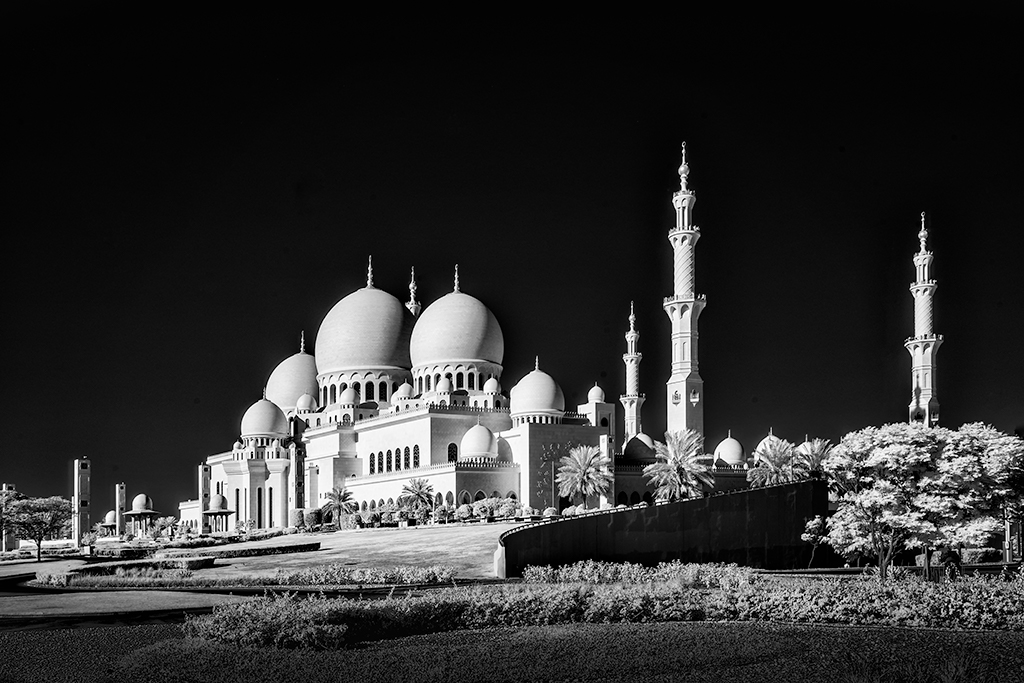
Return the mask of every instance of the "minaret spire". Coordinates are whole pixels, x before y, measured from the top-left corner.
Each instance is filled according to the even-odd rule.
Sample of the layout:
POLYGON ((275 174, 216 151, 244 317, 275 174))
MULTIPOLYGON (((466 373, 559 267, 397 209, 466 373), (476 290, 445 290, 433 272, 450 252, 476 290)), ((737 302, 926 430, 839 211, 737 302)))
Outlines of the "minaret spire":
POLYGON ((626 352, 623 356, 623 361, 625 365, 625 393, 619 397, 624 410, 624 433, 623 448, 634 437, 642 431, 641 416, 641 409, 646 397, 639 392, 639 365, 642 359, 642 355, 638 350, 638 342, 640 335, 635 326, 636 319, 633 302, 630 303, 629 328, 625 335, 626 352))
POLYGON ((906 340, 904 345, 912 357, 912 395, 909 407, 909 422, 935 426, 939 420, 939 404, 936 393, 936 354, 943 340, 942 335, 933 334, 933 297, 938 284, 931 276, 933 256, 927 249, 928 231, 926 227, 926 214, 922 211, 919 235, 920 249, 913 257, 917 279, 909 286, 914 300, 915 318, 914 335, 906 340))
POLYGON ((411 269, 411 277, 409 286, 410 300, 405 305, 408 310, 415 316, 418 316, 422 306, 416 301, 417 286, 415 280, 415 270, 413 266, 411 269))
POLYGON ((301 331, 300 332, 300 353, 305 353, 304 331, 305 330, 301 331))
POLYGON ((698 319, 706 303, 705 297, 695 293, 695 246, 701 235, 700 228, 692 223, 692 211, 696 200, 695 193, 687 186, 689 167, 686 160, 686 142, 682 146, 682 161, 679 168, 680 190, 673 194, 672 203, 675 210, 675 225, 667 235, 673 250, 673 294, 665 298, 663 307, 671 322, 671 375, 667 383, 667 431, 695 430, 703 434, 703 381, 699 373, 697 346, 698 336, 698 319))
POLYGON ((367 288, 374 288, 373 281, 372 256, 372 255, 368 256, 367 281, 367 288))
POLYGON ((459 281, 459 277, 458 264, 455 264, 454 275, 454 287, 453 292, 459 292, 460 290, 459 281))

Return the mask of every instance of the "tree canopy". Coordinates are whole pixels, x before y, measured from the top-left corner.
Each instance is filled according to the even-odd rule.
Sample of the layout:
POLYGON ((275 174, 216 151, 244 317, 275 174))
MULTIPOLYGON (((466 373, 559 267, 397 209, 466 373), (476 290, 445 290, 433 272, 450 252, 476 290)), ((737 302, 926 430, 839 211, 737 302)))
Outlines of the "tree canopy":
POLYGON ((863 429, 846 435, 821 464, 840 495, 837 513, 828 520, 829 543, 843 554, 861 553, 878 558, 882 578, 896 553, 905 548, 929 548, 939 545, 982 545, 1001 525, 1003 509, 1019 503, 1022 494, 1014 476, 1024 460, 1024 442, 980 423, 964 425, 958 430, 901 423, 863 429))
POLYGON ((326 493, 326 501, 320 508, 322 514, 330 514, 332 523, 338 524, 342 514, 346 514, 350 513, 355 509, 356 503, 351 492, 343 486, 334 486, 331 490, 326 493))
POLYGON ((4 523, 17 537, 35 541, 37 548, 37 561, 41 561, 41 544, 44 538, 61 534, 72 517, 72 509, 71 502, 64 498, 56 496, 52 497, 19 499, 8 503, 4 523))
POLYGON ((560 465, 556 479, 560 496, 571 498, 582 497, 584 505, 588 496, 605 495, 610 489, 613 479, 610 469, 611 459, 596 446, 578 446, 570 449, 569 454, 560 459, 560 465))
POLYGON ((655 441, 655 450, 656 462, 644 467, 643 472, 649 483, 656 491, 655 498, 660 501, 675 501, 703 493, 703 487, 711 488, 714 484, 714 477, 709 466, 701 461, 704 457, 703 435, 694 430, 686 430, 665 433, 666 442, 655 441))

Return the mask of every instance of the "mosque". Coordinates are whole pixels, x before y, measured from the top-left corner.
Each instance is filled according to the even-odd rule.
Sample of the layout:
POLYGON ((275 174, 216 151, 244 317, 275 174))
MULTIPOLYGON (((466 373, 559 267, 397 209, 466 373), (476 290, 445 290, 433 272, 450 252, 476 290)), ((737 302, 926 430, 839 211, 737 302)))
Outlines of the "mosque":
MULTIPOLYGON (((557 379, 536 359, 532 371, 519 378, 502 377, 505 346, 501 325, 486 304, 461 289, 456 265, 452 291, 423 308, 416 298, 417 287, 413 270, 406 303, 374 285, 371 259, 365 286, 344 297, 326 314, 317 333, 314 353, 308 353, 302 338, 298 352, 282 361, 269 375, 263 395, 244 412, 235 444, 198 465, 198 498, 179 503, 180 520, 196 529, 233 529, 237 520, 254 520, 258 528, 289 526, 292 511, 321 507, 334 487, 346 487, 362 511, 396 502, 409 479, 423 478, 434 488, 436 504, 459 505, 492 496, 514 498, 531 508, 564 507, 555 482, 559 460, 578 444, 596 446, 613 460, 614 485, 607 497, 587 503, 634 504, 653 497, 641 470, 654 460, 654 441, 642 431, 641 411, 645 398, 639 387, 639 336, 631 308, 625 340, 625 392, 618 401, 622 409, 622 434, 617 434, 618 411, 599 386, 590 388, 586 402, 568 411, 557 379)), ((702 232, 692 221, 695 193, 689 188, 684 143, 679 188, 672 196, 676 224, 667 233, 673 256, 673 292, 662 304, 671 322, 671 368, 667 384, 667 431, 696 430, 703 433, 703 385, 698 366, 698 320, 707 300, 695 292, 695 247, 702 232)), ((932 361, 941 338, 930 334, 930 301, 935 282, 927 275, 932 259, 923 249, 916 258, 919 282, 911 287, 918 305, 917 334, 906 342, 914 361, 915 392, 910 419, 937 420, 932 361)), ((709 456, 718 489, 746 488, 746 471, 752 464, 738 440, 728 437, 709 456)))

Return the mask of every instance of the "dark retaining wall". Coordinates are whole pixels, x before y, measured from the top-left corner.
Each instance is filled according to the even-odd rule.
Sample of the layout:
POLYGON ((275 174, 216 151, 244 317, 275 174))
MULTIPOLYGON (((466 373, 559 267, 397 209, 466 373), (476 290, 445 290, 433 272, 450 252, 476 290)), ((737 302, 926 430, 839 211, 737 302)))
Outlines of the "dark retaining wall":
POLYGON ((530 565, 563 565, 587 559, 650 565, 678 559, 687 562, 726 562, 764 569, 794 569, 807 567, 813 547, 800 539, 807 521, 817 515, 828 516, 827 484, 820 479, 796 483, 737 491, 681 502, 606 511, 522 527, 507 532, 498 540, 502 547, 496 554, 496 571, 501 575, 500 554, 504 553, 504 573, 506 577, 520 576, 524 567, 530 565))

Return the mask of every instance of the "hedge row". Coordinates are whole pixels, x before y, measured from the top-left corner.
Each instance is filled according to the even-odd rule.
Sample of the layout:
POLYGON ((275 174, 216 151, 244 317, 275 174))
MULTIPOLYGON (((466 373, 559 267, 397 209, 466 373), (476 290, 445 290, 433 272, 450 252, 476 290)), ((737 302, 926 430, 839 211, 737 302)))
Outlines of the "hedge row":
POLYGON ((399 566, 388 568, 352 568, 339 563, 306 568, 292 573, 278 572, 277 583, 288 586, 323 586, 365 584, 378 585, 401 584, 444 584, 452 582, 455 576, 455 568, 447 565, 435 565, 426 567, 406 566, 399 566))
POLYGON ((149 559, 93 564, 77 568, 61 573, 38 573, 34 583, 41 585, 65 587, 71 585, 102 585, 106 583, 105 579, 114 578, 137 577, 154 578, 190 576, 193 570, 211 567, 215 560, 211 557, 195 557, 176 559, 149 559))
POLYGON ((415 598, 356 601, 316 598, 301 600, 292 595, 261 598, 246 602, 220 606, 210 615, 189 618, 185 625, 185 635, 238 645, 289 647, 334 648, 360 641, 454 630, 570 623, 659 622, 715 620, 746 620, 1024 631, 1024 580, 1004 582, 977 577, 941 584, 907 580, 883 585, 873 581, 808 581, 800 584, 757 582, 712 589, 694 589, 666 583, 629 585, 533 584, 443 590, 415 598))
MULTIPOLYGON (((282 545, 242 548, 229 547, 212 549, 203 549, 201 555, 219 558, 232 558, 260 556, 315 551, 320 549, 320 542, 307 542, 282 545)), ((158 557, 169 558, 196 557, 201 554, 182 549, 158 552, 158 557)))
POLYGON ((721 588, 754 582, 756 576, 753 569, 735 564, 713 563, 684 563, 680 561, 664 562, 652 567, 629 563, 601 562, 589 560, 556 568, 545 566, 528 566, 522 574, 525 583, 588 583, 592 584, 668 582, 687 587, 721 588))

